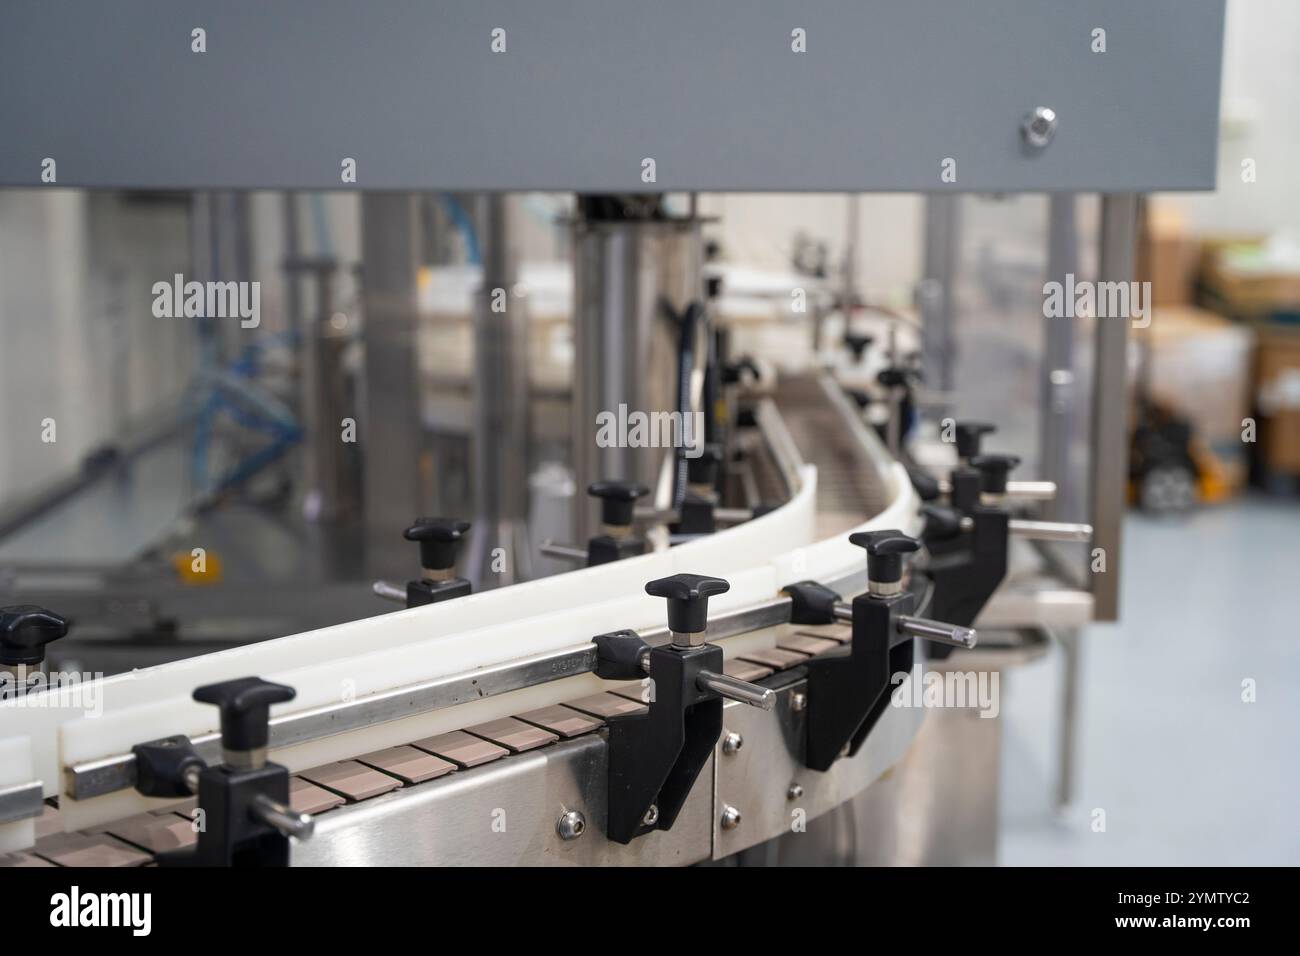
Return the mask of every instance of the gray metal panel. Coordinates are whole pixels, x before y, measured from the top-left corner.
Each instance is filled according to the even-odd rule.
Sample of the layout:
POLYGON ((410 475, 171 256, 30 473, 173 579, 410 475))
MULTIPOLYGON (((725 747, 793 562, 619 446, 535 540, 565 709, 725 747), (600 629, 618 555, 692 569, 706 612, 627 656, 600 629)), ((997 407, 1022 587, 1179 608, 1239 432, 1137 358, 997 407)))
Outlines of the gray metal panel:
POLYGON ((358 160, 358 188, 657 190, 1099 190, 1117 193, 1214 187, 1224 0, 1097 0, 1088 4, 1013 0, 839 0, 797 5, 770 0, 699 3, 694 0, 501 0, 366 4, 339 0, 257 2, 7 0, 0 12, 0 184, 38 186, 42 157, 57 159, 59 186, 340 188, 340 161, 358 160), (1061 121, 1056 140, 1038 155, 1021 146, 1019 122, 1037 104, 1054 107, 1061 121), (955 186, 939 182, 944 157, 959 161, 955 186), (490 30, 507 29, 507 53, 489 52, 490 30), (190 30, 205 27, 209 52, 191 53, 190 30), (657 160, 658 183, 641 183, 641 158, 657 160), (807 53, 791 53, 791 29, 807 30, 807 53), (1107 53, 1091 53, 1091 30, 1107 30, 1107 53))

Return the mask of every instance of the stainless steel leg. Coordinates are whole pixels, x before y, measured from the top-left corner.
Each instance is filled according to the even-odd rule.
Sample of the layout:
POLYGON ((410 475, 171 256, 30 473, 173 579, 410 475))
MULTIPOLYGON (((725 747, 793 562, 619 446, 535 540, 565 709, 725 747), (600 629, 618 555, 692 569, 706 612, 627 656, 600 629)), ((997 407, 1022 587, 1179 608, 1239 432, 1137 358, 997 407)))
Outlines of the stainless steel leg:
MULTIPOLYGON (((1074 358, 1075 322, 1063 318, 1043 317, 1044 331, 1040 389, 1041 403, 1039 462, 1038 477, 1057 483, 1056 497, 1041 504, 1042 517, 1064 520, 1082 519, 1080 493, 1069 466, 1069 456, 1077 398, 1076 372, 1074 358)), ((1078 275, 1078 242, 1076 216, 1076 196, 1071 193, 1053 193, 1049 198, 1049 240, 1047 281, 1065 283, 1068 274, 1078 275)))
POLYGON ((1078 631, 1071 629, 1056 634, 1063 649, 1065 666, 1062 682, 1061 705, 1058 748, 1058 774, 1056 794, 1057 809, 1063 810, 1068 807, 1074 797, 1076 777, 1077 755, 1076 735, 1078 716, 1080 669, 1080 635, 1078 631))
MULTIPOLYGON (((1095 348, 1092 404, 1091 521, 1094 528, 1093 547, 1104 552, 1105 572, 1091 574, 1096 621, 1113 621, 1118 618, 1121 530, 1127 495, 1128 411, 1126 348, 1130 321, 1128 317, 1097 318, 1094 336, 1095 348)), ((1133 193, 1103 196, 1098 282, 1131 282, 1134 273, 1137 197, 1133 193)))

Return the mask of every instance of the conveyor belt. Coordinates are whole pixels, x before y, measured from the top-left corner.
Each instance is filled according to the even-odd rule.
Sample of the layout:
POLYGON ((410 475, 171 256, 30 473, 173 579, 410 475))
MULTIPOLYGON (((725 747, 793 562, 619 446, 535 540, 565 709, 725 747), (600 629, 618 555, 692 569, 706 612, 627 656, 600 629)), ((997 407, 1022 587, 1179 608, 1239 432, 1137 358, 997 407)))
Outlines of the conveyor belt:
MULTIPOLYGON (((454 731, 304 771, 291 776, 290 803, 294 810, 320 815, 345 805, 360 803, 402 789, 411 789, 456 773, 599 731, 609 717, 646 711, 641 682, 629 682, 625 687, 454 731)), ((124 867, 152 865, 156 853, 192 846, 198 839, 189 816, 197 802, 192 798, 168 807, 82 831, 62 832, 56 798, 51 798, 37 824, 37 841, 29 851, 0 855, 0 867, 47 866, 82 867, 124 867)), ((796 666, 849 640, 850 628, 841 624, 803 631, 788 627, 780 628, 773 647, 746 650, 724 665, 725 674, 754 682, 796 666)))
POLYGON ((876 514, 887 508, 889 497, 877 471, 863 465, 861 448, 844 426, 844 410, 829 401, 822 375, 782 377, 774 397, 787 428, 805 461, 818 468, 817 504, 818 518, 817 537, 826 537, 860 523, 864 514, 876 514))

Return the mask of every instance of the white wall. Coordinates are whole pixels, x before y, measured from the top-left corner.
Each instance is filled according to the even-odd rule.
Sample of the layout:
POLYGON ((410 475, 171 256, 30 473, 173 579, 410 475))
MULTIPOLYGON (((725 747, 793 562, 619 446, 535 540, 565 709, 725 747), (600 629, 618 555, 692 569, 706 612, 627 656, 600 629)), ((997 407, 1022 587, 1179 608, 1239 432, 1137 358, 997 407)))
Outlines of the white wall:
MULTIPOLYGON (((829 244, 831 272, 837 274, 843 262, 848 204, 843 193, 749 194, 718 193, 701 196, 700 209, 704 215, 721 217, 709 234, 720 239, 727 260, 780 271, 790 269, 793 237, 799 231, 829 244)), ((921 270, 923 201, 914 194, 873 194, 861 196, 859 223, 857 274, 860 290, 873 299, 899 305, 910 301, 911 289, 921 270)))
POLYGON ((1161 200, 1184 210, 1192 230, 1198 233, 1267 232, 1282 228, 1300 231, 1300 3, 1295 0, 1228 0, 1223 77, 1223 104, 1217 191, 1206 194, 1161 194, 1161 200), (1248 158, 1256 161, 1257 182, 1241 182, 1241 161, 1248 158))

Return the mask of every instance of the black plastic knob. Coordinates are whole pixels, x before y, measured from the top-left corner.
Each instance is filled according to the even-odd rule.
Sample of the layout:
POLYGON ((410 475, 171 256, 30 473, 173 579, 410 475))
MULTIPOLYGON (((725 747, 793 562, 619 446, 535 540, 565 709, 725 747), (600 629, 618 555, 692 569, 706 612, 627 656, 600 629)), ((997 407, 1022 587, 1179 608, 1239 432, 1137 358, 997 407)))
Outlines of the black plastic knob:
POLYGON ((956 423, 955 428, 958 455, 962 458, 967 459, 980 455, 983 435, 996 431, 996 425, 987 422, 977 421, 962 421, 956 423))
POLYGON ((905 466, 910 482, 920 498, 926 502, 937 500, 940 496, 941 489, 938 479, 922 467, 908 464, 905 466))
POLYGON ((761 379, 761 370, 752 357, 744 356, 738 360, 724 364, 722 372, 722 380, 724 384, 729 385, 739 383, 742 379, 743 373, 748 372, 756 380, 761 379))
POLYGON ((202 686, 193 691, 193 699, 199 702, 214 704, 219 708, 222 744, 223 750, 248 751, 266 747, 269 735, 269 710, 271 705, 292 700, 296 695, 294 688, 253 677, 246 677, 202 686))
POLYGON ((925 504, 921 509, 924 519, 924 528, 922 536, 926 541, 946 540, 954 537, 961 532, 962 514, 956 509, 941 505, 925 504))
POLYGON ((843 339, 844 343, 851 351, 856 362, 861 362, 866 351, 875 341, 874 336, 861 334, 850 332, 846 332, 843 339))
POLYGON ((880 371, 877 375, 877 380, 879 384, 885 387, 891 387, 904 386, 909 383, 909 375, 911 374, 907 369, 897 366, 890 366, 880 371))
POLYGON ((855 403, 859 410, 864 410, 872 403, 872 397, 865 390, 850 388, 844 390, 847 397, 855 403))
POLYGON ((1020 458, 1014 455, 1000 454, 977 455, 969 460, 969 464, 981 473, 981 489, 984 493, 997 494, 1005 493, 1009 474, 1020 462, 1020 458))
POLYGON ((721 275, 712 275, 705 277, 704 281, 706 298, 712 300, 721 296, 723 288, 723 279, 721 275))
POLYGON ((592 483, 587 489, 589 494, 601 500, 601 520, 603 524, 614 526, 630 526, 633 522, 635 501, 649 493, 646 486, 635 482, 623 480, 603 480, 592 483))
POLYGON ((471 526, 470 522, 458 519, 435 517, 422 517, 404 531, 404 538, 420 543, 421 568, 433 570, 446 570, 454 567, 461 544, 471 526))
POLYGON ((849 539, 851 543, 867 550, 868 580, 885 584, 901 581, 904 555, 918 551, 919 541, 895 529, 853 533, 849 539))
POLYGON ((20 605, 0 608, 0 665, 39 665, 44 661, 46 645, 65 636, 68 630, 68 623, 64 618, 46 609, 33 605, 20 605))
POLYGON ((722 459, 721 445, 710 443, 703 446, 698 457, 687 457, 687 477, 688 483, 713 487, 716 483, 719 463, 722 459))
POLYGON ((710 596, 727 592, 730 588, 729 582, 723 579, 695 574, 683 573, 648 582, 644 588, 647 594, 668 599, 668 624, 672 632, 685 634, 702 632, 706 629, 708 600, 710 596))

